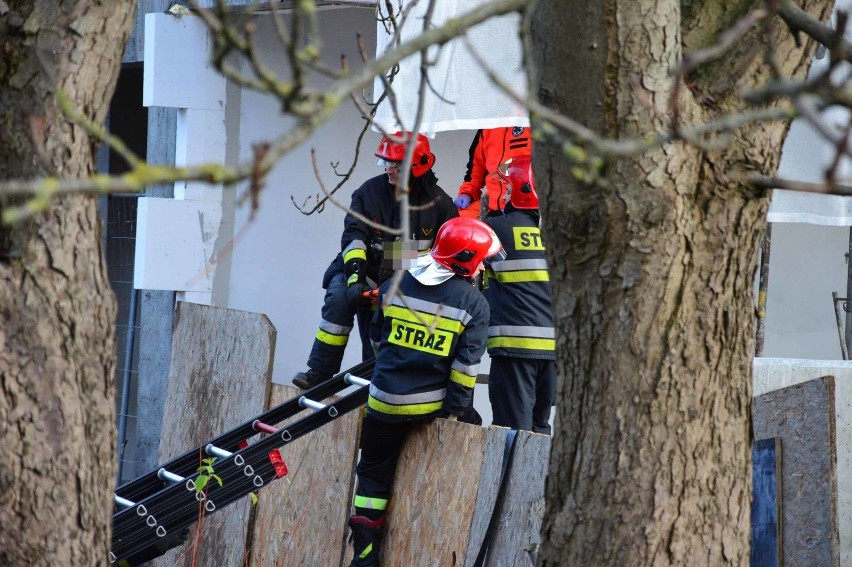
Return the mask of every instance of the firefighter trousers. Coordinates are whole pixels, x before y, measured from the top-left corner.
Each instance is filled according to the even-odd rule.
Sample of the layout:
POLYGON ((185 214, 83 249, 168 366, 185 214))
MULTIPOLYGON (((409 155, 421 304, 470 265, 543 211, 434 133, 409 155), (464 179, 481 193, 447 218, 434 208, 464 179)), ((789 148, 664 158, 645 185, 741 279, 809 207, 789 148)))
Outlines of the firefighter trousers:
POLYGON ((357 318, 362 347, 362 360, 368 360, 375 357, 369 339, 369 325, 373 313, 370 309, 353 311, 349 306, 346 297, 347 284, 342 270, 338 270, 330 276, 321 313, 321 321, 306 365, 317 372, 330 375, 337 374, 340 370, 346 346, 356 318, 357 318))
POLYGON ((361 436, 361 455, 356 469, 358 481, 355 497, 355 513, 373 519, 384 516, 390 497, 396 468, 401 449, 409 433, 424 421, 390 422, 381 421, 368 412, 364 417, 361 436))
POLYGON ((489 397, 493 412, 493 425, 551 435, 551 428, 549 423, 551 408, 555 400, 556 386, 555 360, 496 356, 492 356, 488 387, 489 397))

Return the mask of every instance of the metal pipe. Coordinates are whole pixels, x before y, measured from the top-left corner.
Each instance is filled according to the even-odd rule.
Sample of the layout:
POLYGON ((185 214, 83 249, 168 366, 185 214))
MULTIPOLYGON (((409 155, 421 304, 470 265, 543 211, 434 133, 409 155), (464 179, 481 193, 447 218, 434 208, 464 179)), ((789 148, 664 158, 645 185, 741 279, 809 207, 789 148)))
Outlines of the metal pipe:
POLYGON ((127 415, 129 410, 129 397, 131 378, 131 371, 133 356, 133 346, 135 342, 135 333, 138 296, 139 290, 133 289, 130 298, 127 333, 126 334, 124 363, 122 374, 121 401, 119 413, 118 434, 118 457, 117 484, 121 484, 124 462, 124 456, 126 444, 127 415))

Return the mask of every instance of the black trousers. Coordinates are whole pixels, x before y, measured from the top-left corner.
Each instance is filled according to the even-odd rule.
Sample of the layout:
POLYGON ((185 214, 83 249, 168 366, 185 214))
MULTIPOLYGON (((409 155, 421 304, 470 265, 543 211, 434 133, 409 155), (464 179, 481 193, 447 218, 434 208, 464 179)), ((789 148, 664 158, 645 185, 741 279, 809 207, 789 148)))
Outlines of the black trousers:
POLYGON ((506 427, 551 435, 549 419, 556 392, 556 378, 555 361, 547 360, 496 356, 492 357, 488 385, 489 397, 493 412, 493 424, 506 427))
POLYGON ((370 309, 354 311, 349 307, 346 297, 347 285, 342 271, 338 271, 330 276, 327 287, 321 314, 323 322, 320 331, 314 341, 307 365, 316 371, 332 375, 337 374, 340 370, 349 334, 357 317, 360 336, 363 362, 375 357, 369 341, 369 326, 373 313, 370 309), (332 333, 322 333, 322 326, 332 333), (333 330, 329 325, 337 327, 333 330))
POLYGON ((361 452, 356 471, 358 480, 356 491, 355 508, 356 515, 361 515, 373 519, 383 516, 392 491, 394 477, 401 449, 409 433, 415 428, 421 425, 426 421, 414 421, 398 423, 383 422, 367 412, 363 421, 361 436, 361 452), (365 499, 369 499, 369 504, 364 505, 365 499))

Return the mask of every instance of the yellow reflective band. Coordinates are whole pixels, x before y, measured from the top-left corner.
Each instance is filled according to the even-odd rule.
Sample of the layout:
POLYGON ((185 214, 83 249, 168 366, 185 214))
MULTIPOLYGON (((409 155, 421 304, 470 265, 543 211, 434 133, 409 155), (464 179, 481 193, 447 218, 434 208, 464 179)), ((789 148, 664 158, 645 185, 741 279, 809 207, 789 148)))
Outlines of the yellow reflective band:
POLYGON ((351 285, 353 283, 357 282, 359 279, 359 274, 355 273, 352 273, 354 274, 350 275, 347 281, 347 285, 351 285))
POLYGON ((389 343, 443 357, 448 356, 450 351, 454 335, 449 332, 438 330, 432 331, 421 325, 393 319, 391 331, 387 339, 389 343))
POLYGON ((545 250, 541 236, 540 229, 533 227, 513 227, 514 239, 514 243, 516 250, 522 250, 541 251, 545 250))
POLYGON ((516 337, 492 337, 487 340, 487 348, 515 348, 532 350, 555 351, 555 339, 532 338, 516 337))
POLYGON ((408 309, 398 306, 391 305, 384 310, 384 315, 397 319, 407 321, 421 325, 426 324, 429 328, 433 327, 458 334, 464 329, 464 325, 459 321, 441 316, 437 317, 431 314, 420 312, 416 313, 408 309))
POLYGON ((524 270, 522 271, 517 271, 497 272, 490 276, 491 277, 502 283, 515 283, 541 281, 549 282, 549 272, 546 270, 524 270))
POLYGON ((321 342, 329 345, 336 346, 345 346, 348 342, 349 335, 337 335, 329 333, 320 329, 316 335, 316 339, 321 342))
POLYGON ((351 260, 358 258, 366 260, 366 250, 361 248, 354 248, 345 252, 343 257, 344 263, 347 263, 351 260))
POLYGON ((458 383, 466 387, 473 388, 476 382, 476 377, 472 376, 459 372, 455 370, 451 370, 450 376, 450 380, 454 382, 458 383))
POLYGON ((354 499, 354 506, 360 508, 378 510, 385 510, 388 504, 388 500, 384 499, 356 495, 354 499))
POLYGON ((359 555, 359 559, 363 559, 368 555, 369 555, 372 550, 372 543, 369 543, 365 548, 359 555))
POLYGON ((368 406, 373 409, 382 413, 394 415, 423 415, 435 412, 440 411, 443 405, 443 401, 439 401, 430 403, 405 405, 393 405, 382 402, 370 396, 368 399, 368 406))

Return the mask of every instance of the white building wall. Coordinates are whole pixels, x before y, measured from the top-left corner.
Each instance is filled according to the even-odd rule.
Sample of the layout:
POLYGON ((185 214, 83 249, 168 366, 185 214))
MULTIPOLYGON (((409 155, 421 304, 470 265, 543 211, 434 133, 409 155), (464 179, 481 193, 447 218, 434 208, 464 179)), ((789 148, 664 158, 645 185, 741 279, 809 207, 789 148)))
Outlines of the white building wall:
MULTIPOLYGON (((319 321, 324 292, 321 288, 322 274, 339 251, 344 211, 328 203, 322 213, 305 216, 291 203, 291 196, 298 204, 321 191, 312 168, 310 150, 314 147, 326 186, 332 187, 337 178, 328 162, 338 162, 344 171, 351 161, 356 140, 363 124, 359 113, 351 103, 346 103, 336 116, 280 162, 268 176, 256 216, 250 221, 250 203, 237 204, 230 274, 228 307, 264 313, 270 317, 278 332, 273 381, 288 384, 294 373, 305 369, 305 365, 319 321)), ((319 24, 324 41, 323 52, 328 65, 339 65, 338 55, 344 52, 353 67, 360 60, 355 42, 355 31, 362 31, 366 47, 375 44, 375 22, 372 10, 353 8, 320 11, 319 24)), ((279 136, 290 122, 281 115, 278 103, 270 97, 243 90, 241 98, 239 137, 239 160, 251 158, 252 145, 279 136)), ((431 143, 436 159, 435 171, 443 188, 454 196, 465 172, 469 146, 475 131, 440 133, 431 143)), ((382 173, 373 156, 380 137, 370 130, 365 136, 357 168, 351 179, 335 196, 348 206, 351 194, 364 180, 382 173)), ((260 18, 256 40, 265 53, 280 53, 269 18, 260 18)), ((361 361, 358 333, 353 330, 343 367, 347 368, 361 361)), ((266 62, 283 73, 284 56, 266 62)), ((487 393, 477 392, 478 403, 487 402, 487 393)))

